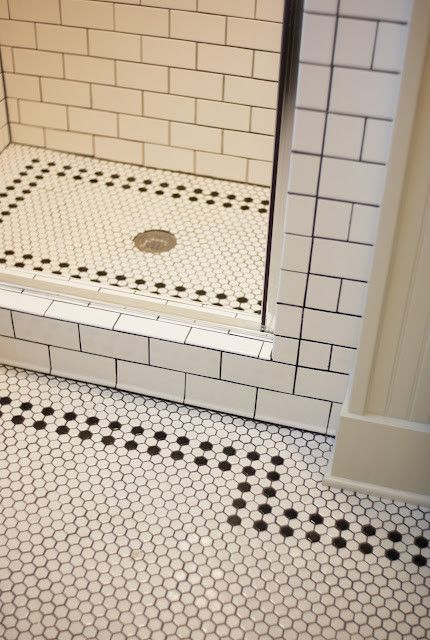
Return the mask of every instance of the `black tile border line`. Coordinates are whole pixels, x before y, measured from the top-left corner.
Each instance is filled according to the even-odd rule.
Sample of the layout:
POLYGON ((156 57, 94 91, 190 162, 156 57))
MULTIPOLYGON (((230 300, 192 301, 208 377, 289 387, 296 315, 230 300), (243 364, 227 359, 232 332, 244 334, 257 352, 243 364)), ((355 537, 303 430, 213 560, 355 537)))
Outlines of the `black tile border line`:
MULTIPOLYGON (((360 542, 354 551, 361 551, 364 556, 372 553, 376 545, 384 550, 384 557, 391 562, 400 560, 405 564, 410 562, 416 565, 418 570, 428 564, 428 560, 421 551, 429 546, 429 541, 423 533, 415 535, 410 547, 416 547, 415 554, 409 548, 398 551, 393 544, 402 541, 402 534, 394 527, 387 531, 385 526, 385 538, 393 543, 390 548, 385 548, 380 537, 370 545, 369 538, 376 535, 376 530, 369 519, 365 524, 354 519, 350 521, 347 514, 342 517, 336 518, 333 525, 322 530, 324 519, 317 508, 310 515, 301 503, 303 513, 307 514, 310 530, 304 526, 305 520, 299 517, 299 513, 292 505, 284 510, 281 517, 289 522, 280 526, 276 519, 270 523, 272 529, 278 525, 278 531, 268 531, 272 535, 279 534, 284 538, 292 538, 299 528, 306 532, 305 538, 311 545, 320 542, 325 546, 330 544, 339 550, 351 546, 358 534, 363 534, 367 540, 360 542), (342 532, 350 530, 351 523, 360 524, 361 532, 352 532, 352 537, 342 538, 342 532), (328 529, 337 529, 337 535, 333 530, 330 543, 328 529), (289 525, 295 519, 300 523, 294 528, 289 525)), ((270 501, 283 486, 275 488, 273 484, 282 481, 282 467, 285 461, 285 453, 270 456, 270 461, 265 463, 266 479, 258 478, 258 483, 252 483, 247 480, 257 474, 252 462, 261 459, 257 447, 247 452, 246 459, 241 460, 242 468, 235 476, 236 487, 231 490, 231 503, 226 510, 235 509, 235 513, 225 514, 225 520, 232 528, 241 525, 242 520, 238 514, 246 505, 245 495, 257 484, 265 501, 259 504, 254 513, 248 516, 252 521, 252 527, 259 533, 268 530, 268 525, 263 516, 273 510, 270 501), (267 464, 274 469, 267 470, 267 464)), ((94 434, 89 427, 100 423, 95 410, 81 414, 86 418, 85 422, 73 426, 78 433, 70 436, 68 423, 74 422, 77 416, 72 409, 48 424, 43 418, 26 427, 41 431, 55 425, 58 436, 78 437, 82 441, 91 439, 94 434), (56 424, 60 421, 66 424, 56 424)), ((227 458, 236 455, 236 447, 226 444, 220 452, 214 451, 212 456, 207 453, 215 448, 209 437, 199 441, 188 453, 194 456, 192 462, 199 468, 208 464, 211 459, 218 463, 218 468, 227 472, 232 468, 227 458)), ((163 449, 162 442, 168 438, 162 425, 151 424, 152 436, 147 436, 141 444, 146 446, 146 451, 151 457, 161 455, 163 449), (148 439, 154 440, 155 444, 148 445, 148 439)), ((143 426, 136 426, 127 434, 122 433, 124 439, 130 437, 123 445, 127 452, 139 449, 139 444, 135 439, 144 433, 143 426)), ((170 456, 174 461, 184 459, 181 446, 190 446, 189 438, 185 435, 176 437, 178 448, 169 448, 170 456)), ((22 415, 33 408, 20 406, 21 413, 14 414, 11 419, 14 424, 22 424, 30 417, 22 415)), ((107 426, 114 433, 123 429, 128 423, 111 420, 107 426)), ((45 401, 41 412, 43 416, 54 415, 55 411, 50 403, 45 401)), ((111 435, 98 438, 105 448, 115 444, 115 438, 111 435)), ((10 395, 0 395, 0 407, 11 405, 10 395)), ((258 495, 253 491, 254 499, 258 495)))

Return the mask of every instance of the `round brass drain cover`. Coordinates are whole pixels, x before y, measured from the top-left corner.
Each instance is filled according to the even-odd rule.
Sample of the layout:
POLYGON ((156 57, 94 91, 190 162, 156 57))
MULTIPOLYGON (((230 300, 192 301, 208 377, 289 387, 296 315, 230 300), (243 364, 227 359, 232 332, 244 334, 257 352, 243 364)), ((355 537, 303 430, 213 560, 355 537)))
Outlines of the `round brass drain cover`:
POLYGON ((133 241, 137 249, 143 252, 157 254, 169 251, 176 246, 176 238, 171 232, 159 229, 152 229, 139 233, 134 237, 133 241))

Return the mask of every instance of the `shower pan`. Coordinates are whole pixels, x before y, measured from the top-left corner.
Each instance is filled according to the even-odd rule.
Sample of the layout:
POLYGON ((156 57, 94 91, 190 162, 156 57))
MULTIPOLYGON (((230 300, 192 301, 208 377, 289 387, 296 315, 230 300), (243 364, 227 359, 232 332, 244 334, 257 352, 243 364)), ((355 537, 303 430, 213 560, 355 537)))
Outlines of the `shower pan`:
POLYGON ((277 92, 281 43, 284 53, 281 74, 285 77, 288 39, 281 42, 284 1, 250 4, 242 7, 218 6, 216 2, 203 2, 190 11, 165 1, 158 9, 152 3, 96 2, 77 3, 63 2, 61 16, 53 9, 11 3, 0 30, 4 82, 11 142, 0 155, 0 277, 5 281, 47 289, 68 295, 93 294, 93 299, 190 316, 198 312, 202 318, 259 328, 265 321, 271 240, 275 219, 271 191, 276 183, 277 159, 281 129, 281 110, 275 108, 285 100, 283 85, 277 92))
POLYGON ((113 286, 152 299, 156 297, 190 304, 207 305, 256 314, 260 314, 268 218, 269 188, 107 161, 26 146, 11 144, 0 157, 0 188, 2 224, 0 228, 1 264, 8 268, 31 270, 41 275, 74 281, 97 283, 108 291, 113 286))

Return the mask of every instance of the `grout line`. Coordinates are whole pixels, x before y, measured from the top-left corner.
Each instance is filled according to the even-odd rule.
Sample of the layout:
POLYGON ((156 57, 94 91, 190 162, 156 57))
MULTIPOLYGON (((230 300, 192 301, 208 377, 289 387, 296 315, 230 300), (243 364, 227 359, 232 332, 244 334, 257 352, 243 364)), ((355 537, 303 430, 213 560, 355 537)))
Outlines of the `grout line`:
MULTIPOLYGON (((366 246, 370 247, 375 246, 371 243, 367 242, 352 240, 348 240, 349 229, 346 238, 331 237, 329 236, 323 236, 315 234, 314 237, 315 239, 340 243, 351 245, 366 246)), ((294 238, 296 237, 301 238, 310 238, 310 236, 296 233, 287 232, 283 235, 294 238)), ((296 271, 300 273, 306 273, 306 271, 301 271, 297 269, 286 268, 281 266, 281 271, 296 271)), ((351 207, 349 214, 348 213, 349 218, 351 217, 352 209, 352 203, 348 203, 351 207)), ((357 205, 361 206, 358 202, 357 205)))
POLYGON ((13 335, 14 338, 18 339, 16 335, 16 331, 15 328, 13 315, 12 310, 9 310, 11 320, 13 335))
POLYGON ((257 404, 260 387, 256 387, 255 392, 254 409, 253 408, 252 418, 255 419, 257 408, 257 404))
MULTIPOLYGON (((330 202, 351 203, 351 200, 348 200, 339 198, 323 196, 318 196, 318 201, 319 199, 330 202)), ((289 195, 300 196, 304 197, 317 198, 316 193, 304 193, 293 191, 288 192, 289 195)), ((353 201, 352 204, 367 206, 373 207, 377 210, 380 206, 380 205, 363 201, 353 201)), ((299 233, 295 235, 300 235, 299 233)))
POLYGON ((331 371, 331 363, 333 351, 333 345, 330 345, 330 352, 328 364, 328 370, 331 371))
POLYGON ((363 160, 363 152, 366 135, 367 124, 369 119, 367 116, 364 119, 364 124, 363 128, 362 137, 359 155, 359 161, 362 162, 367 162, 363 160))
MULTIPOLYGON (((295 305, 288 303, 278 302, 279 307, 288 307, 303 310, 316 311, 321 313, 325 313, 333 315, 337 315, 342 316, 348 318, 354 318, 361 319, 363 316, 359 314, 355 314, 342 312, 325 308, 321 308, 312 306, 307 306, 295 305)), ((296 339, 302 339, 297 336, 290 336, 296 339)), ((311 276, 314 274, 310 274, 311 276)))
MULTIPOLYGON (((371 16, 369 17, 344 13, 343 14, 340 10, 339 15, 340 18, 351 19, 359 21, 368 22, 375 22, 376 18, 371 16)), ((317 15, 330 17, 335 18, 336 16, 336 12, 333 13, 315 10, 305 9, 304 13, 311 15, 317 15)), ((392 18, 385 17, 378 20, 381 22, 393 24, 407 25, 409 23, 403 20, 392 18)))
MULTIPOLYGON (((350 242, 350 235, 351 231, 352 223, 354 212, 354 208, 355 204, 351 204, 351 208, 349 217, 349 221, 347 235, 347 241, 350 242)), ((372 246, 374 245, 370 245, 368 246, 372 246)), ((358 243, 361 244, 363 243, 358 243)))
POLYGON ((113 13, 112 17, 113 19, 113 29, 112 29, 115 33, 117 30, 117 13, 118 3, 114 2, 112 3, 113 13))
MULTIPOLYGON (((339 307, 341 296, 343 285, 343 280, 344 279, 340 278, 340 284, 338 292, 337 302, 336 305, 336 312, 338 313, 342 313, 339 311, 339 307)), ((342 315, 346 315, 348 314, 344 314, 342 315)))
POLYGON ((328 413, 327 424, 325 432, 326 435, 328 432, 329 427, 330 423, 331 415, 333 407, 334 402, 330 402, 330 408, 328 413))
MULTIPOLYGON (((373 71, 384 74, 391 75, 400 75, 400 72, 396 70, 380 69, 374 69, 367 66, 363 66, 342 64, 336 63, 335 67, 340 69, 354 71, 362 71, 370 73, 373 71)), ((311 62, 304 60, 300 60, 300 64, 320 68, 327 68, 330 66, 325 63, 311 62)), ((359 114, 353 114, 356 115, 361 115, 359 114)))
POLYGON ((52 306, 54 302, 54 300, 51 300, 48 306, 43 315, 43 317, 47 317, 46 315, 49 310, 52 306))
MULTIPOLYGON (((85 29, 86 39, 86 46, 87 50, 85 55, 87 58, 90 54, 90 49, 89 32, 89 28, 85 29)), ((61 1, 60 4, 61 6, 61 1)), ((63 61, 64 63, 64 60, 63 61)))
POLYGON ((376 47, 378 39, 379 31, 380 21, 377 21, 374 39, 372 52, 371 59, 371 63, 370 67, 373 71, 374 67, 374 62, 376 50, 376 47))
POLYGON ((347 112, 329 109, 328 113, 322 108, 299 106, 295 108, 299 111, 307 111, 324 114, 327 113, 330 115, 337 115, 350 117, 357 118, 371 117, 372 120, 375 120, 387 122, 393 122, 393 118, 371 115, 373 116, 366 116, 366 114, 352 114, 347 112))
MULTIPOLYGON (((372 165, 379 166, 386 166, 387 162, 360 160, 355 157, 353 158, 344 156, 340 156, 329 154, 323 154, 315 152, 295 150, 291 153, 297 156, 302 156, 316 158, 320 158, 321 161, 325 159, 337 160, 341 161, 359 163, 372 165)), ((328 116, 332 114, 327 113, 328 116)))

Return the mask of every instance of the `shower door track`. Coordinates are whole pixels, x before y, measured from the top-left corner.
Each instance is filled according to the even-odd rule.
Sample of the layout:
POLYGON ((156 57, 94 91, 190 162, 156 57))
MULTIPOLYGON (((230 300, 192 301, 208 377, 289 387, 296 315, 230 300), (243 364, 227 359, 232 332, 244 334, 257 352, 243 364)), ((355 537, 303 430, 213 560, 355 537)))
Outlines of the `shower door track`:
POLYGON ((269 216, 264 283, 262 306, 261 327, 263 331, 273 332, 283 242, 285 219, 285 210, 290 163, 296 95, 302 25, 303 13, 303 0, 285 0, 284 8, 279 75, 276 121, 269 216))

